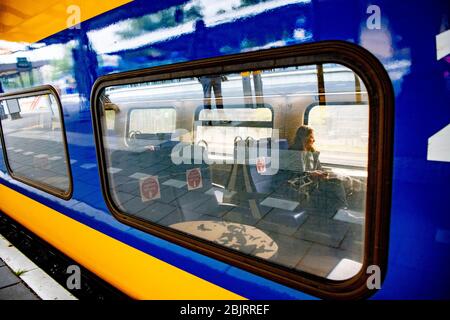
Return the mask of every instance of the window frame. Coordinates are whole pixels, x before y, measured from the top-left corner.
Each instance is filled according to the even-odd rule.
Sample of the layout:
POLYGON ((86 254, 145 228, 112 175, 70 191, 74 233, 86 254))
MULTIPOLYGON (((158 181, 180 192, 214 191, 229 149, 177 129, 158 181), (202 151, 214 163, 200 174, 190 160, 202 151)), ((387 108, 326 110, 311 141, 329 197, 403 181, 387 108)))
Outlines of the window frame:
POLYGON ((382 272, 381 276, 384 280, 387 264, 391 197, 392 187, 393 137, 394 102, 392 84, 385 69, 378 59, 365 49, 357 45, 343 41, 324 41, 223 56, 185 62, 102 76, 95 82, 91 93, 93 126, 103 194, 107 205, 114 217, 123 223, 192 250, 282 284, 321 298, 344 299, 352 299, 366 297, 377 291, 368 289, 366 283, 369 276, 365 271, 369 265, 378 265, 382 272), (114 204, 110 190, 105 160, 107 156, 103 144, 101 121, 100 94, 105 87, 197 76, 203 75, 249 71, 282 67, 318 64, 321 63, 338 63, 352 69, 365 84, 368 91, 369 117, 368 182, 367 188, 364 253, 363 266, 357 275, 344 281, 334 281, 305 272, 288 268, 263 259, 243 254, 211 242, 135 217, 122 211, 114 204))
POLYGON ((9 175, 14 179, 35 188, 65 200, 71 199, 73 192, 73 179, 71 169, 70 158, 68 148, 66 132, 61 102, 57 91, 52 85, 44 85, 42 86, 34 87, 29 89, 11 92, 10 93, 0 94, 0 100, 15 99, 23 98, 48 94, 52 95, 56 102, 60 119, 62 142, 64 150, 64 157, 66 161, 66 171, 69 183, 67 191, 63 191, 38 181, 29 178, 19 174, 14 173, 9 163, 9 160, 6 148, 5 138, 3 132, 3 127, 2 120, 0 120, 0 137, 5 164, 9 175))

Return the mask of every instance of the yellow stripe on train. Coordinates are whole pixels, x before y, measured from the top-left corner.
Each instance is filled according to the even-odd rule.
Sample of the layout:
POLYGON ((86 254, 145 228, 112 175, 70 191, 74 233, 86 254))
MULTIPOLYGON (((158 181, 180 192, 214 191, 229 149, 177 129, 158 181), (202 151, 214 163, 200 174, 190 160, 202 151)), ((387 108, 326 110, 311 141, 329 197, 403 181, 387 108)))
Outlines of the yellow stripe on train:
POLYGON ((96 0, 23 0, 19 1, 15 0, 2 0, 0 4, 0 40, 20 42, 35 42, 96 16, 123 5, 133 0, 110 0, 106 1, 96 0))
POLYGON ((1 184, 0 185, 0 210, 88 269, 131 297, 139 299, 242 299, 244 298, 223 288, 175 267, 140 251, 62 214, 1 184))

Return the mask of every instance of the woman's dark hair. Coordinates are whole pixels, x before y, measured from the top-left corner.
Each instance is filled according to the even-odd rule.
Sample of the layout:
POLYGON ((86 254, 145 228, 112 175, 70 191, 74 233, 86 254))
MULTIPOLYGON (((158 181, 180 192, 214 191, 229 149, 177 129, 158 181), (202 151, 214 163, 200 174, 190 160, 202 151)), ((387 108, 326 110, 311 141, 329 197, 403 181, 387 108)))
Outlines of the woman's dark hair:
POLYGON ((292 148, 292 149, 296 150, 305 151, 312 151, 312 152, 316 151, 312 146, 310 150, 306 150, 305 145, 308 138, 313 132, 313 129, 305 125, 301 125, 297 130, 292 148))

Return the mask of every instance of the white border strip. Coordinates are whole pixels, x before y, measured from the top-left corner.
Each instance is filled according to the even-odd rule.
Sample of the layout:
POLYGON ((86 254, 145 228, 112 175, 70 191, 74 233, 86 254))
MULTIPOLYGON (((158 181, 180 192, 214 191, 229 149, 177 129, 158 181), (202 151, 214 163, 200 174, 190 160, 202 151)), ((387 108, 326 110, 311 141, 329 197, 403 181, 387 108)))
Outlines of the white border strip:
POLYGON ((19 276, 42 300, 79 300, 53 279, 23 254, 1 235, 0 236, 0 257, 14 272, 25 271, 19 276))

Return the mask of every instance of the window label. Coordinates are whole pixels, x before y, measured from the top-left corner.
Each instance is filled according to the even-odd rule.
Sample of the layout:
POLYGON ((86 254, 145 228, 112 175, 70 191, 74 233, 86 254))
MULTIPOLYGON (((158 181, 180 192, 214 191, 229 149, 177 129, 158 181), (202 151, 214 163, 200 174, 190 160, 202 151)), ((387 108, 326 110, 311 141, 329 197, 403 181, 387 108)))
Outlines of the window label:
POLYGON ((153 200, 161 198, 160 187, 158 176, 150 176, 146 178, 142 178, 140 181, 140 188, 141 198, 143 202, 147 202, 153 200))

